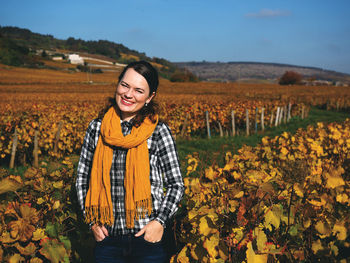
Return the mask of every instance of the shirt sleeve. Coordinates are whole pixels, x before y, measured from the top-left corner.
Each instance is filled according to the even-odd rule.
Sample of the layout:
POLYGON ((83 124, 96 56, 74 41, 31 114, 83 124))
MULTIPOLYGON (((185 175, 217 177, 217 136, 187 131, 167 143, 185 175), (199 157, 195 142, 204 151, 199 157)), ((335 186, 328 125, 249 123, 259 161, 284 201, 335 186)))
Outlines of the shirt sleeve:
POLYGON ((77 169, 77 177, 75 185, 76 187, 78 201, 82 211, 85 215, 85 199, 88 191, 89 185, 90 175, 96 143, 98 139, 98 128, 100 124, 96 118, 95 120, 91 121, 86 132, 83 143, 82 147, 79 161, 77 169))
POLYGON ((168 126, 163 123, 160 129, 159 139, 158 144, 158 149, 159 153, 161 170, 164 175, 164 186, 166 190, 165 196, 160 206, 158 214, 155 219, 160 222, 164 225, 167 220, 177 211, 177 207, 183 196, 184 191, 184 187, 183 180, 181 173, 178 155, 176 148, 175 142, 173 138, 170 130, 168 126))

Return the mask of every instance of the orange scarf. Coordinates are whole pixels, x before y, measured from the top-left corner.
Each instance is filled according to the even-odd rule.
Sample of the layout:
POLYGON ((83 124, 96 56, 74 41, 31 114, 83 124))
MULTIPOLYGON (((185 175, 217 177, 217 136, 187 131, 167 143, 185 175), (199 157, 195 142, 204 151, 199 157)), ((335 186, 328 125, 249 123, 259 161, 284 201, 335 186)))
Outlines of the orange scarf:
POLYGON ((111 196, 110 172, 113 156, 113 150, 110 146, 117 146, 123 148, 129 149, 126 158, 126 168, 124 181, 125 195, 126 224, 127 228, 134 228, 134 219, 144 218, 146 212, 150 215, 152 211, 152 204, 150 180, 150 175, 149 154, 147 144, 147 140, 152 134, 158 122, 158 115, 156 123, 152 123, 152 121, 147 117, 139 127, 133 127, 129 135, 124 136, 121 128, 120 117, 112 106, 105 115, 102 121, 100 134, 94 156, 91 172, 89 189, 85 201, 85 208, 86 222, 92 222, 110 225, 114 224, 113 206, 111 196))

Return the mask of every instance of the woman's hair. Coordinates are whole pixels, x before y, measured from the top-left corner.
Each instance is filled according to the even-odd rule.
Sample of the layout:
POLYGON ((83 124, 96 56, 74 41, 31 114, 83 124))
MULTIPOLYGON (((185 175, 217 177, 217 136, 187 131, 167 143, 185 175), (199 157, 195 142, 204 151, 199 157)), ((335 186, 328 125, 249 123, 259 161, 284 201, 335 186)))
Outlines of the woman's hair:
POLYGON ((149 63, 145 61, 136 61, 138 62, 133 62, 127 65, 123 70, 119 76, 119 82, 120 82, 125 74, 125 73, 129 68, 133 68, 134 70, 145 78, 149 86, 150 90, 150 95, 154 92, 156 92, 158 87, 159 82, 158 77, 158 73, 156 69, 149 63))
MULTIPOLYGON (((119 81, 117 85, 119 85, 120 82, 128 69, 131 68, 143 76, 146 80, 149 86, 150 90, 150 96, 154 92, 156 92, 159 84, 158 73, 156 69, 149 63, 145 61, 136 61, 138 62, 133 62, 127 65, 119 75, 119 81)), ((153 98, 148 104, 140 109, 138 113, 133 120, 133 124, 137 127, 141 124, 146 117, 150 118, 152 122, 156 122, 155 115, 158 111, 158 107, 153 98)), ((110 107, 114 107, 118 112, 120 111, 116 103, 116 91, 113 98, 107 98, 107 105, 101 110, 99 114, 99 118, 103 119, 104 115, 108 111, 110 107)))

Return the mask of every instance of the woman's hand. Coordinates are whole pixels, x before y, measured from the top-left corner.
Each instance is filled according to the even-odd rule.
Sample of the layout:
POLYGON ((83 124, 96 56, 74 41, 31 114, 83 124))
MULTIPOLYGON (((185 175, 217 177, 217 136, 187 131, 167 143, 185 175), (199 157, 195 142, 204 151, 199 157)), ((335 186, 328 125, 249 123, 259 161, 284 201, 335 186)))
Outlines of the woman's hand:
POLYGON ((102 225, 94 224, 91 228, 92 231, 95 239, 98 243, 99 242, 101 241, 108 236, 108 232, 106 228, 102 225))
POLYGON ((135 237, 138 237, 144 234, 144 239, 147 241, 152 243, 159 242, 162 238, 164 230, 164 228, 158 221, 154 220, 150 222, 137 233, 136 232, 135 237))

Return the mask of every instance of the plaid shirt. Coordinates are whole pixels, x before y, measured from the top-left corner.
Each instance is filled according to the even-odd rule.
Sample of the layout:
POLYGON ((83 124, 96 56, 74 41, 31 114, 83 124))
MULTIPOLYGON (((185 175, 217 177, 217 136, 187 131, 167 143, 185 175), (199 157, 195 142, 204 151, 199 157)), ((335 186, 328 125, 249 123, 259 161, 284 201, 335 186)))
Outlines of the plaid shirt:
MULTIPOLYGON (((178 157, 174 141, 169 128, 165 123, 159 122, 150 138, 147 141, 149 151, 150 167, 150 174, 151 190, 153 210, 151 214, 134 222, 136 226, 132 229, 126 229, 125 209, 124 198, 125 193, 124 186, 124 178, 127 149, 115 147, 113 153, 113 158, 110 175, 111 181, 111 192, 115 221, 113 226, 106 226, 110 235, 136 233, 152 220, 156 220, 163 224, 176 212, 178 204, 182 198, 184 189, 183 180, 181 175, 178 157), (164 194, 164 186, 166 190, 164 194)), ((77 170, 77 175, 76 186, 78 199, 82 209, 84 211, 86 195, 89 187, 89 182, 94 153, 100 132, 101 119, 94 119, 89 125, 83 143, 79 162, 77 170)), ((132 128, 132 122, 124 121, 121 125, 124 136, 130 133, 132 128)))

